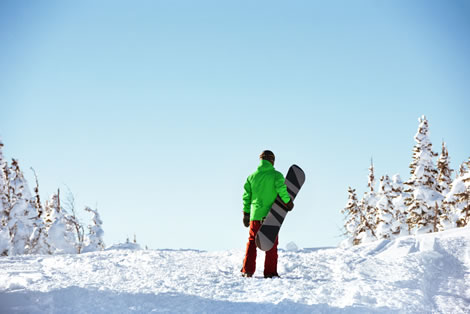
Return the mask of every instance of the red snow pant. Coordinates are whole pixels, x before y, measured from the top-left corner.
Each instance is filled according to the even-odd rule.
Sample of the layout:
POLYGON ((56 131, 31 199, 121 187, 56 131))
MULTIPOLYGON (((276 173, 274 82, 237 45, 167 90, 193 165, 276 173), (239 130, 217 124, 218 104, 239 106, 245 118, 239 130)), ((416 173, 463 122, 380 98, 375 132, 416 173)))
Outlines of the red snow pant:
MULTIPOLYGON (((245 258, 243 264, 242 273, 254 274, 256 267, 257 246, 256 248, 255 238, 258 231, 261 225, 261 221, 251 221, 249 231, 249 237, 247 245, 245 258)), ((265 256, 264 275, 269 276, 277 275, 277 267, 278 255, 277 251, 278 241, 277 237, 274 245, 270 250, 266 252, 265 256)))

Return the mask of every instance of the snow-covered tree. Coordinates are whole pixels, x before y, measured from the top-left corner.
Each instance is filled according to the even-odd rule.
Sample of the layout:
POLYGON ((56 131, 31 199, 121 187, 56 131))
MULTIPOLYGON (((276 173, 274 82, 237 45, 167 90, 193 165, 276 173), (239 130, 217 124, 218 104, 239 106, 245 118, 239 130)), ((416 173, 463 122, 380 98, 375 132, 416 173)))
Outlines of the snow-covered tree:
POLYGON ((36 185, 34 191, 33 205, 36 210, 36 216, 33 221, 34 228, 29 241, 28 253, 33 254, 51 254, 52 250, 48 240, 46 226, 44 220, 45 212, 42 206, 39 193, 39 183, 34 169, 32 169, 34 173, 36 180, 36 185))
POLYGON ((45 225, 40 219, 36 219, 34 223, 34 228, 29 241, 30 245, 26 248, 29 254, 52 254, 53 249, 49 243, 49 241, 45 225))
POLYGON ((447 195, 444 202, 448 209, 445 216, 444 214, 441 218, 441 225, 447 229, 457 227, 462 227, 467 226, 470 222, 470 169, 466 172, 456 178, 452 183, 450 192, 447 195))
POLYGON ((459 199, 459 203, 461 204, 462 209, 460 213, 460 217, 457 224, 460 227, 465 227, 469 225, 470 225, 470 168, 466 175, 463 176, 462 180, 465 186, 465 191, 456 195, 459 199))
MULTIPOLYGON (((357 239, 356 243, 358 244, 372 242, 377 240, 375 233, 375 227, 374 223, 368 214, 373 210, 375 210, 375 201, 370 203, 370 194, 365 193, 363 197, 359 203, 359 207, 361 211, 361 218, 357 233, 358 234, 356 238, 357 239), (373 202, 374 206, 369 205, 373 202)), ((372 217, 376 217, 375 215, 372 217)))
MULTIPOLYGON (((36 185, 34 197, 30 192, 27 182, 20 168, 17 160, 14 158, 10 167, 3 156, 3 143, 0 138, 0 256, 24 254, 80 253, 83 243, 83 228, 75 214, 74 207, 72 201, 72 215, 68 214, 66 209, 61 207, 59 193, 52 196, 51 200, 47 201, 43 208, 39 194, 38 182, 36 174, 36 185)), ((101 239, 96 241, 98 248, 102 243, 102 237, 101 221, 99 216, 94 217, 96 226, 92 228, 96 238, 101 239)))
POLYGON ((379 191, 377 196, 378 200, 376 204, 377 214, 376 229, 375 234, 378 239, 389 239, 393 236, 391 235, 399 232, 393 228, 396 226, 393 224, 394 220, 394 213, 395 211, 392 200, 392 187, 388 175, 382 176, 380 180, 379 191))
POLYGON ((468 169, 469 171, 470 169, 470 156, 469 159, 467 162, 464 162, 460 165, 459 170, 458 176, 464 176, 468 169))
POLYGON ((8 225, 10 210, 9 194, 8 171, 8 166, 6 161, 3 155, 3 142, 0 137, 0 256, 6 256, 10 250, 10 234, 9 230, 8 225))
POLYGON ((374 193, 375 183, 375 179, 374 170, 373 161, 371 158, 371 164, 369 168, 368 183, 368 187, 370 191, 370 193, 374 193))
POLYGON ((67 253, 69 254, 76 253, 76 242, 74 230, 72 225, 68 223, 67 217, 60 204, 60 196, 59 192, 57 194, 53 194, 50 199, 46 204, 45 210, 46 214, 45 221, 49 243, 51 246, 52 253, 56 254, 67 253))
POLYGON ((84 246, 84 229, 82 224, 76 214, 75 207, 75 199, 72 193, 68 187, 68 196, 65 202, 63 207, 65 211, 69 213, 66 217, 69 225, 73 226, 76 236, 77 242, 76 247, 77 253, 81 253, 84 246))
POLYGON ((10 231, 11 244, 10 253, 9 255, 17 255, 27 253, 27 248, 29 244, 30 237, 34 229, 33 220, 35 216, 35 209, 31 202, 32 198, 28 185, 19 166, 18 160, 14 159, 13 160, 10 168, 9 185, 11 200, 11 206, 8 223, 8 227, 10 231))
POLYGON ((367 239, 368 243, 370 241, 376 240, 376 236, 375 232, 377 227, 377 210, 376 208, 378 199, 375 190, 375 182, 374 167, 371 159, 371 164, 369 168, 368 181, 368 185, 369 191, 366 192, 361 200, 360 204, 364 218, 363 227, 365 230, 369 229, 369 232, 367 232, 367 237, 365 237, 366 233, 362 235, 363 243, 367 239))
POLYGON ((450 159, 446 144, 443 142, 440 156, 436 164, 434 158, 438 155, 432 151, 432 144, 429 138, 429 130, 428 121, 424 115, 418 118, 419 124, 417 132, 414 137, 416 143, 413 148, 413 159, 410 165, 411 171, 410 179, 404 184, 399 175, 393 176, 392 181, 386 176, 381 178, 379 190, 375 191, 375 182, 374 169, 372 161, 369 170, 368 190, 359 202, 351 194, 354 190, 349 190, 348 206, 342 211, 350 214, 351 208, 359 208, 354 213, 359 212, 360 214, 348 218, 345 224, 346 234, 351 237, 344 241, 354 244, 369 242, 382 238, 392 238, 412 234, 434 232, 451 228, 468 226, 470 222, 470 159, 461 165, 456 179, 452 180, 453 171, 450 167, 450 159))
POLYGON ((440 156, 437 163, 438 175, 437 179, 438 181, 438 190, 442 195, 446 195, 450 190, 450 186, 452 182, 452 174, 453 170, 450 167, 450 160, 445 142, 442 142, 442 148, 440 156))
POLYGON ((348 201, 346 207, 342 209, 342 213, 345 214, 345 223, 344 225, 345 231, 344 235, 348 236, 345 241, 344 240, 342 246, 349 246, 356 245, 360 243, 359 239, 357 238, 360 224, 361 224, 362 216, 361 210, 359 206, 355 189, 348 187, 348 201))
POLYGON ((4 159, 3 152, 3 147, 4 145, 0 137, 0 220, 6 216, 6 211, 9 210, 10 204, 9 206, 8 197, 8 166, 6 160, 4 159))
POLYGON ((408 208, 405 203, 405 199, 409 198, 409 194, 404 191, 404 185, 400 175, 396 174, 392 178, 391 185, 392 189, 391 193, 393 206, 395 210, 394 213, 393 230, 395 230, 393 235, 396 237, 402 236, 409 235, 409 230, 407 222, 408 208))
POLYGON ((411 179, 406 184, 410 187, 407 191, 412 195, 407 199, 407 203, 409 215, 408 218, 408 225, 414 234, 432 232, 435 219, 435 204, 441 204, 443 197, 438 191, 437 172, 433 159, 437 155, 432 150, 432 144, 429 138, 429 131, 428 122, 425 116, 419 117, 419 126, 415 138, 416 143, 413 150, 413 160, 410 166, 411 170, 411 179))
MULTIPOLYGON (((444 198, 449 192, 451 187, 452 181, 452 173, 453 171, 450 167, 450 162, 446 145, 443 140, 441 153, 437 163, 438 175, 438 191, 442 194, 444 198)), ((443 201, 438 211, 435 208, 435 212, 439 213, 438 221, 435 224, 438 230, 442 231, 451 227, 450 226, 455 224, 455 222, 449 222, 454 219, 453 214, 449 212, 451 210, 447 202, 443 201)))
MULTIPOLYGON (((84 253, 87 252, 97 251, 104 250, 105 246, 103 239, 104 233, 102 226, 103 223, 97 210, 94 210, 89 207, 86 207, 85 210, 93 214, 92 220, 92 224, 88 226, 89 230, 89 233, 86 239, 86 244, 83 250, 84 253)), ((136 241, 135 237, 134 239, 135 243, 136 241)))
POLYGON ((368 186, 369 190, 366 192, 364 194, 358 205, 358 214, 354 221, 349 227, 352 230, 355 224, 355 230, 351 239, 353 245, 370 242, 377 240, 376 234, 375 234, 377 218, 376 208, 377 200, 375 189, 375 183, 374 168, 371 160, 371 165, 369 168, 368 182, 368 186))

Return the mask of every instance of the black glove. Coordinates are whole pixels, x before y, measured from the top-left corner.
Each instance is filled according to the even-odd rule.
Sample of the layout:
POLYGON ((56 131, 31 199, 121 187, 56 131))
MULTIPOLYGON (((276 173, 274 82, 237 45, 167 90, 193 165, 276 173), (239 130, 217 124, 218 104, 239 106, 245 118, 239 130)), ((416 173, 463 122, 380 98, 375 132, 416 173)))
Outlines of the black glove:
POLYGON ((243 217, 243 222, 244 226, 248 228, 250 225, 250 213, 243 212, 244 216, 243 217))
POLYGON ((286 211, 290 211, 294 208, 294 204, 292 200, 292 199, 287 203, 285 203, 286 211))

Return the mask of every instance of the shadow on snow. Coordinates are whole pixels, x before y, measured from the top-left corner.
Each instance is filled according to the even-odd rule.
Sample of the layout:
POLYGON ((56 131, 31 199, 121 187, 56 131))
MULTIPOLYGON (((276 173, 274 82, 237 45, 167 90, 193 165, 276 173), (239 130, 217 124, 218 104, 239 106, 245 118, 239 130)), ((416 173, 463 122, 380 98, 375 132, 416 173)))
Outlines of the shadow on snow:
POLYGON ((162 293, 158 294, 146 293, 122 293, 111 291, 93 290, 77 287, 70 287, 48 292, 27 291, 21 290, 0 293, 0 313, 148 313, 152 312, 193 313, 209 312, 214 313, 251 313, 255 312, 262 313, 394 313, 399 311, 386 308, 369 308, 358 305, 341 308, 337 308, 324 304, 308 305, 285 300, 277 304, 268 303, 236 302, 210 299, 178 293, 162 293))

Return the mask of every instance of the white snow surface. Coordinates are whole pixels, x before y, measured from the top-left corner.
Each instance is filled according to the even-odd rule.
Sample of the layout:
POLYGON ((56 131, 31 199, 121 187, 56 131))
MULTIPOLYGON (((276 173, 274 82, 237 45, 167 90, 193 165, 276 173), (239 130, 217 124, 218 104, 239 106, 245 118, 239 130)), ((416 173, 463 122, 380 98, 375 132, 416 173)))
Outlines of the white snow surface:
POLYGON ((384 240, 348 248, 326 248, 279 252, 279 272, 282 278, 264 279, 262 273, 264 254, 258 254, 258 268, 254 278, 241 278, 240 271, 244 250, 209 252, 193 250, 110 250, 74 255, 37 255, 0 257, 0 313, 142 313, 161 312, 274 313, 278 312, 301 313, 470 313, 470 227, 436 233, 398 238, 392 241, 384 240))

